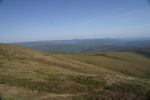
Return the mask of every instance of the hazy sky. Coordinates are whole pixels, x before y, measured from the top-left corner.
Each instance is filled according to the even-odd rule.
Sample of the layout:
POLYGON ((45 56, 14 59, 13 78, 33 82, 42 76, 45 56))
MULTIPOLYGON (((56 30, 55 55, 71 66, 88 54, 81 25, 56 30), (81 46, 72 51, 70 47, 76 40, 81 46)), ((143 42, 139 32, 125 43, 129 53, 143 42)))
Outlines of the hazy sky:
POLYGON ((150 4, 149 0, 0 0, 0 42, 18 42, 25 41, 48 40, 53 40, 74 39, 97 38, 109 38, 132 37, 150 37, 150 4))

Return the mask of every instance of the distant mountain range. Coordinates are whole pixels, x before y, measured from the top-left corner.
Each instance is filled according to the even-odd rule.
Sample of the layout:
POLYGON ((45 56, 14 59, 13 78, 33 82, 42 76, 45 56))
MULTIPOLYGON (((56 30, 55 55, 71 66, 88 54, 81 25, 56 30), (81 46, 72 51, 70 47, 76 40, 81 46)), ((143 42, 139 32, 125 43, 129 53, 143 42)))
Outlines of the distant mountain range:
POLYGON ((10 43, 13 44, 21 46, 38 50, 51 53, 58 54, 71 53, 69 54, 80 53, 86 53, 103 52, 133 52, 148 55, 146 56, 150 56, 150 38, 148 37, 146 38, 132 38, 116 39, 112 38, 94 39, 80 39, 66 40, 62 40, 44 41, 26 42, 22 42, 10 43))

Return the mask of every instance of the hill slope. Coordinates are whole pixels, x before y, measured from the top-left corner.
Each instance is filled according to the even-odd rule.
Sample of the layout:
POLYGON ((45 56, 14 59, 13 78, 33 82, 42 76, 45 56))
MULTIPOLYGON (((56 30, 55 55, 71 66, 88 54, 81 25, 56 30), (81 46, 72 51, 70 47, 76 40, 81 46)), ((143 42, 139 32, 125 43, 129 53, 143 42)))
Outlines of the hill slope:
POLYGON ((110 45, 101 45, 97 46, 93 46, 86 48, 83 49, 75 53, 88 53, 101 52, 115 52, 123 50, 128 49, 127 47, 118 46, 110 45))
POLYGON ((138 54, 130 53, 122 53, 118 52, 114 53, 95 53, 91 54, 63 55, 55 55, 34 50, 22 47, 9 44, 0 44, 0 91, 3 98, 11 100, 21 99, 34 100, 44 100, 48 99, 52 100, 57 99, 63 100, 64 99, 86 100, 93 99, 93 100, 100 99, 138 99, 136 98, 142 99, 146 99, 150 97, 149 92, 150 92, 149 87, 150 87, 149 82, 150 74, 150 59, 138 54))
POLYGON ((102 45, 100 46, 93 46, 86 48, 83 49, 76 52, 77 53, 88 53, 103 52, 131 52, 146 55, 144 56, 149 56, 150 58, 150 47, 125 47, 121 46, 109 45, 102 45))

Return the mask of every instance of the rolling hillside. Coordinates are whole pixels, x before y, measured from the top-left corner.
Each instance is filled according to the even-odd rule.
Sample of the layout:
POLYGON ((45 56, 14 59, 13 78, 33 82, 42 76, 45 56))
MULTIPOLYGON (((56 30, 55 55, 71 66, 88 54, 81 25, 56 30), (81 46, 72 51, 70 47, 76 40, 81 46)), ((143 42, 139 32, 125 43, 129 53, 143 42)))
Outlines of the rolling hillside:
POLYGON ((132 99, 147 100, 150 98, 150 59, 141 55, 133 53, 119 52, 100 53, 78 54, 62 54, 56 55, 43 52, 14 45, 10 44, 4 44, 0 43, 0 92, 1 98, 5 100, 18 100, 22 99, 29 100, 86 100, 94 100, 105 99, 103 100, 113 99, 134 100, 132 99))
POLYGON ((126 47, 122 46, 108 45, 103 45, 99 46, 93 46, 86 48, 83 49, 76 52, 77 53, 88 53, 103 52, 129 52, 141 54, 146 56, 150 57, 150 47, 126 47))
POLYGON ((109 45, 100 45, 98 46, 93 46, 86 48, 83 49, 76 52, 77 53, 88 53, 101 52, 117 52, 118 50, 118 52, 123 50, 127 50, 130 48, 121 46, 109 45))

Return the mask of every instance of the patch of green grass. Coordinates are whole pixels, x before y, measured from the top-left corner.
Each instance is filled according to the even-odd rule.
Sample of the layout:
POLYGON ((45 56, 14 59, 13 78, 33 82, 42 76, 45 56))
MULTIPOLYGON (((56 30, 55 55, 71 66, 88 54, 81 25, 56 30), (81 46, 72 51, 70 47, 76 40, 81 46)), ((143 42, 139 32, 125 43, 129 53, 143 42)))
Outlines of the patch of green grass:
POLYGON ((3 67, 2 65, 5 63, 1 62, 0 63, 0 68, 4 68, 3 67))
POLYGON ((70 54, 72 53, 64 50, 59 49, 56 49, 48 51, 48 53, 57 54, 70 54))
POLYGON ((126 94, 126 93, 129 94, 135 94, 138 98, 143 99, 145 99, 150 98, 150 90, 146 87, 141 85, 135 84, 125 83, 121 83, 123 84, 114 84, 111 86, 110 86, 106 88, 114 92, 118 92, 126 94))
POLYGON ((48 82, 34 82, 29 79, 18 79, 10 77, 1 77, 0 80, 0 84, 9 84, 13 86, 20 86, 26 88, 28 88, 32 90, 44 91, 48 92, 52 92, 54 88, 54 85, 58 85, 58 83, 54 81, 48 82))
POLYGON ((69 76, 69 79, 78 83, 88 85, 93 85, 95 87, 99 87, 107 85, 106 84, 106 82, 104 81, 99 81, 95 80, 90 77, 80 76, 69 76))
POLYGON ((26 88, 28 88, 32 90, 35 90, 49 92, 58 92, 55 90, 59 90, 54 88, 60 83, 54 81, 48 82, 34 82, 29 79, 18 79, 6 77, 0 77, 0 84, 8 84, 14 86, 20 86, 26 88))
POLYGON ((5 98, 1 100, 15 100, 13 98, 9 97, 5 98))
POLYGON ((35 71, 35 72, 40 75, 47 75, 45 72, 38 70, 35 71))
POLYGON ((78 96, 73 97, 73 100, 103 100, 103 98, 101 96, 92 94, 88 94, 84 95, 78 96))
POLYGON ((114 59, 122 60, 126 60, 115 56, 112 56, 112 55, 105 53, 97 53, 92 55, 93 56, 102 56, 114 59))
POLYGON ((150 71, 148 70, 143 71, 141 69, 141 72, 143 72, 144 75, 142 75, 134 74, 131 70, 131 72, 128 70, 121 70, 120 72, 127 75, 132 76, 133 76, 141 78, 150 79, 150 71))
POLYGON ((20 73, 29 74, 33 74, 35 73, 24 71, 20 73))
POLYGON ((20 87, 24 87, 25 89, 38 90, 36 91, 46 92, 61 93, 76 93, 85 92, 89 89, 86 88, 88 87, 86 86, 83 87, 82 85, 74 83, 72 83, 69 81, 65 80, 61 80, 60 77, 56 76, 46 78, 48 82, 35 82, 30 79, 19 79, 12 77, 2 76, 4 77, 0 77, 0 84, 8 84, 14 86, 20 87))
POLYGON ((150 77, 150 70, 146 70, 145 72, 145 76, 150 77))
POLYGON ((45 71, 39 70, 34 71, 39 75, 44 75, 48 77, 44 79, 46 79, 46 80, 50 81, 55 79, 59 79, 60 76, 64 76, 61 74, 54 74, 46 73, 45 71))

